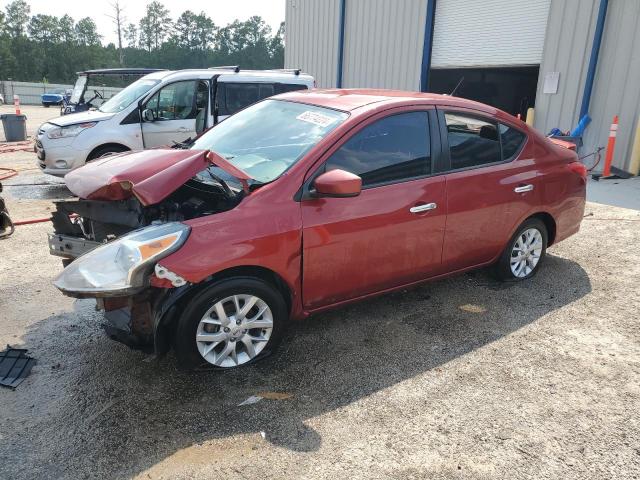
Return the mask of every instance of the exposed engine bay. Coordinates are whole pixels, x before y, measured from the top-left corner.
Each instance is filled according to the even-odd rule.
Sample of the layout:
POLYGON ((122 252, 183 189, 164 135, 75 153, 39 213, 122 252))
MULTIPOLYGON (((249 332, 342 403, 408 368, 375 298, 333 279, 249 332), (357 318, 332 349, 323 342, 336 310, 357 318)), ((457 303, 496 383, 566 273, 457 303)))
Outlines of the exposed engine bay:
POLYGON ((212 181, 205 181, 199 176, 191 179, 159 203, 154 205, 145 206, 134 196, 124 200, 113 200, 107 201, 78 199, 55 202, 56 209, 52 214, 54 233, 49 240, 51 254, 73 259, 100 244, 105 243, 131 231, 151 224, 187 220, 233 209, 245 195, 242 190, 234 191, 224 181, 210 173, 212 181))

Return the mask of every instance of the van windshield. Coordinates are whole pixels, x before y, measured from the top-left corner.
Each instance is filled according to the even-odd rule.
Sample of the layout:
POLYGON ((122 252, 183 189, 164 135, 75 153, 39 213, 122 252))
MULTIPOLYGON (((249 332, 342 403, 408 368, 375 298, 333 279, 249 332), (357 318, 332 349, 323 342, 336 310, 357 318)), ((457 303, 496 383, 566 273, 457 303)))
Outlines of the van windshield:
POLYGON ((136 81, 119 92, 103 104, 102 104, 98 110, 105 113, 116 113, 121 111, 130 106, 135 101, 145 94, 155 85, 159 83, 159 80, 144 79, 144 78, 136 81))
MULTIPOLYGON (((313 147, 347 118, 347 113, 316 106, 280 100, 266 100, 248 107, 220 123, 193 143, 191 149, 211 150, 225 158, 232 164, 245 172, 258 182, 265 183, 276 179, 313 147)), ((225 176, 216 170, 216 175, 225 176)))

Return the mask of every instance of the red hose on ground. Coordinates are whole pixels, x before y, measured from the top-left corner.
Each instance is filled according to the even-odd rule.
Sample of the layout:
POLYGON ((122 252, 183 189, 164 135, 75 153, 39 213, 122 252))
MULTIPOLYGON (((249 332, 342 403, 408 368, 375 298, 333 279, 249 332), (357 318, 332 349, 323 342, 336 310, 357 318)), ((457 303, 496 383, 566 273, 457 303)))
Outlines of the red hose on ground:
POLYGON ((13 226, 26 225, 38 223, 48 222, 52 219, 49 217, 46 218, 32 219, 20 221, 13 222, 13 226))
MULTIPOLYGON (((31 219, 13 222, 14 227, 15 226, 26 225, 38 223, 42 223, 51 221, 51 216, 46 218, 31 219)), ((72 214, 68 216, 71 220, 79 216, 76 214, 72 214)))
POLYGON ((10 168, 8 168, 0 167, 0 171, 4 171, 7 173, 0 173, 0 181, 3 180, 10 178, 18 174, 18 171, 14 169, 10 168))
POLYGON ((24 151, 33 152, 34 150, 33 143, 30 141, 24 141, 22 142, 14 142, 4 143, 0 144, 0 154, 20 151, 24 151))

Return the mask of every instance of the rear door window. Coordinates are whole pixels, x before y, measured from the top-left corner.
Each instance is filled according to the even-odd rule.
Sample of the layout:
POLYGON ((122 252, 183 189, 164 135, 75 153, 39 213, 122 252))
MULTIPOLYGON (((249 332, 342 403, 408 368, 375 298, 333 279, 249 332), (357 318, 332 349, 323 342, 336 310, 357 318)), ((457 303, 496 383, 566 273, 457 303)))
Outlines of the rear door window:
POLYGON ((453 170, 484 165, 502 161, 500 141, 497 124, 474 117, 461 114, 448 112, 445 116, 450 154, 451 166, 453 170))
POLYGON ((342 169, 360 176, 364 187, 404 181, 431 174, 431 153, 428 118, 428 112, 420 111, 393 115, 379 120, 367 126, 355 134, 327 160, 325 170, 342 169))

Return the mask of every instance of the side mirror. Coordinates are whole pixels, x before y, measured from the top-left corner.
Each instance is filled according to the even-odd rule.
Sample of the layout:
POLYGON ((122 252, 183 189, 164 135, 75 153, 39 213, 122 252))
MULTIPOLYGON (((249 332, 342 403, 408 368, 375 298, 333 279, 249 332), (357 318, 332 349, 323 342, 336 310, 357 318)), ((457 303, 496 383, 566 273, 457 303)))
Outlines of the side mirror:
POLYGON ((147 108, 142 111, 142 116, 143 120, 149 122, 153 122, 156 120, 155 115, 152 109, 147 108))
POLYGON ((362 180, 359 176, 341 169, 335 169, 324 173, 317 177, 313 183, 316 196, 333 197, 354 197, 360 195, 362 184, 362 180))

